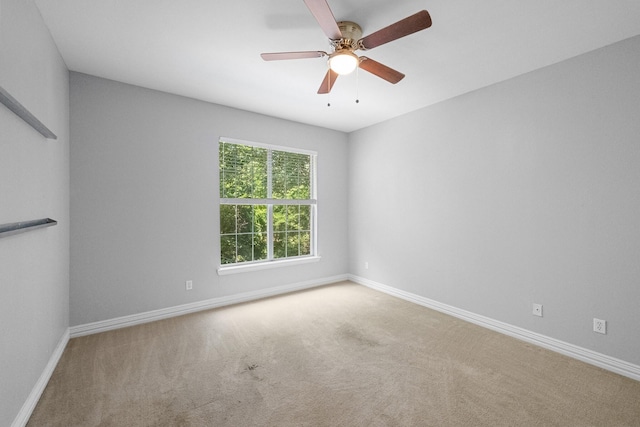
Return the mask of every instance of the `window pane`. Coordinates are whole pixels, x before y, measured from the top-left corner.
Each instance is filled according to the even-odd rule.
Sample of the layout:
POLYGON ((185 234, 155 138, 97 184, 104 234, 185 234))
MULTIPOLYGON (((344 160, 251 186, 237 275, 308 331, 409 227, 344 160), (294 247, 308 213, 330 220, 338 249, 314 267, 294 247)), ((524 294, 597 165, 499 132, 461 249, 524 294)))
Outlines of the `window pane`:
POLYGON ((268 231, 267 222, 267 205, 253 205, 254 213, 254 220, 253 231, 256 233, 265 233, 268 231))
POLYGON ((235 263, 236 257, 236 235, 222 235, 221 238, 221 264, 226 264, 235 263))
POLYGON ((268 255, 267 242, 267 232, 263 233, 258 233, 254 234, 254 260, 266 260, 268 255))
POLYGON ((282 199, 286 197, 284 197, 286 185, 286 158, 280 154, 283 152, 276 151, 272 151, 272 198, 282 199))
POLYGON ((301 205, 300 207, 299 205, 300 212, 299 216, 300 230, 306 231, 310 231, 311 207, 310 205, 301 205))
POLYGON ((299 207, 296 205, 288 205, 287 208, 287 231, 299 230, 299 213, 298 215, 299 207))
POLYGON ((301 233, 300 234, 300 255, 310 255, 311 253, 311 236, 310 232, 303 232, 301 233))
POLYGON ((220 205, 220 224, 221 234, 231 234, 236 232, 236 205, 220 205))
POLYGON ((237 233, 248 233, 253 231, 253 206, 249 205, 237 205, 237 233))
POLYGON ((273 225, 274 231, 286 231, 286 221, 287 211, 286 206, 280 205, 274 205, 273 208, 273 225))
POLYGON ((311 156, 307 155, 274 150, 272 153, 273 181, 273 197, 279 199, 308 199, 310 196, 310 174, 311 156))
POLYGON ((273 246, 274 258, 282 258, 286 257, 286 242, 287 244, 286 236, 286 232, 274 232, 273 246))
POLYGON ((287 257, 299 256, 299 232, 287 232, 287 257))
POLYGON ((219 147, 220 183, 220 196, 224 198, 267 198, 267 150, 262 148, 248 146, 221 142, 219 147))
POLYGON ((245 262, 253 260, 253 234, 239 234, 237 237, 237 262, 245 262))

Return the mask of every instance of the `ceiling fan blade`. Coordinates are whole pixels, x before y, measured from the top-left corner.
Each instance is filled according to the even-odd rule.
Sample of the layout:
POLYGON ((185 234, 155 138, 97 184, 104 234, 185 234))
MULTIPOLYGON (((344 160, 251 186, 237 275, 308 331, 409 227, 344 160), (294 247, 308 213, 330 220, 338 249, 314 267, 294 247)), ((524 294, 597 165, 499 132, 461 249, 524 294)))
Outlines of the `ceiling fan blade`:
POLYGON ((324 79, 317 93, 320 94, 328 94, 331 90, 338 76, 338 74, 332 70, 330 69, 329 69, 326 74, 324 79))
POLYGON ((422 30, 428 28, 432 25, 431 17, 425 9, 415 14, 388 26, 369 35, 363 38, 359 41, 359 45, 366 50, 371 49, 422 30))
POLYGON ((327 56, 327 53, 322 51, 302 51, 298 52, 288 52, 266 53, 261 54, 262 59, 266 61, 281 60, 299 59, 312 58, 327 56))
POLYGON ((329 39, 336 40, 341 39, 342 35, 334 16, 326 0, 303 0, 315 18, 322 29, 329 39))
POLYGON ((367 57, 362 56, 360 59, 360 68, 373 74, 393 84, 397 83, 406 76, 402 73, 401 73, 367 57))

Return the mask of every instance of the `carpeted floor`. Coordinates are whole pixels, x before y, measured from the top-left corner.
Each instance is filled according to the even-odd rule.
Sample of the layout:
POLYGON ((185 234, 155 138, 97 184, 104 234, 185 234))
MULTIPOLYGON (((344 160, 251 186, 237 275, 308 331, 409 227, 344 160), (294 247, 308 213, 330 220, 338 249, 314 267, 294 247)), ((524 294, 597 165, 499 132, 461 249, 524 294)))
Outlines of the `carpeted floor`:
POLYGON ((30 426, 446 426, 640 426, 640 383, 405 301, 347 282, 255 302, 217 309, 71 340, 30 420, 30 426))

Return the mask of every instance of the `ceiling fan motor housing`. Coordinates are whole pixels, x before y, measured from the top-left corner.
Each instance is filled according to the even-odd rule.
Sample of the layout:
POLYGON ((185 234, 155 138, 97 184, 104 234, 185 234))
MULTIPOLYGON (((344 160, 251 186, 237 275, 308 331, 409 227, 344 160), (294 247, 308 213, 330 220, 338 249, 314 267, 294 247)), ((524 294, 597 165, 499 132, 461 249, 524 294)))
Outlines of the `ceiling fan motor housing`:
POLYGON ((335 50, 345 49, 349 49, 354 50, 358 49, 358 42, 362 37, 362 30, 360 26, 356 23, 351 21, 341 21, 337 22, 337 24, 343 37, 338 40, 331 40, 331 43, 335 50))

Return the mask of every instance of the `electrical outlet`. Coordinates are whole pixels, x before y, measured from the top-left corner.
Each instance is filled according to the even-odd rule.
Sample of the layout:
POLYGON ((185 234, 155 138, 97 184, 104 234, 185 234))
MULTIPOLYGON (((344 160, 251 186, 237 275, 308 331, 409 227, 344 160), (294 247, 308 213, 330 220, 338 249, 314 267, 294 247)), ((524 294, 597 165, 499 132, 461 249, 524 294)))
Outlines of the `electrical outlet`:
POLYGON ((191 280, 189 280, 185 282, 185 286, 186 290, 192 290, 193 286, 193 281, 191 280))
POLYGON ((598 333, 605 334, 606 334, 606 320, 603 320, 595 318, 593 320, 593 331, 598 333))
POLYGON ((544 305, 540 304, 533 303, 533 307, 532 311, 533 315, 541 317, 543 317, 543 306, 544 305))
POLYGON ((369 265, 368 261, 365 261, 364 266, 365 269, 369 269, 369 265))

